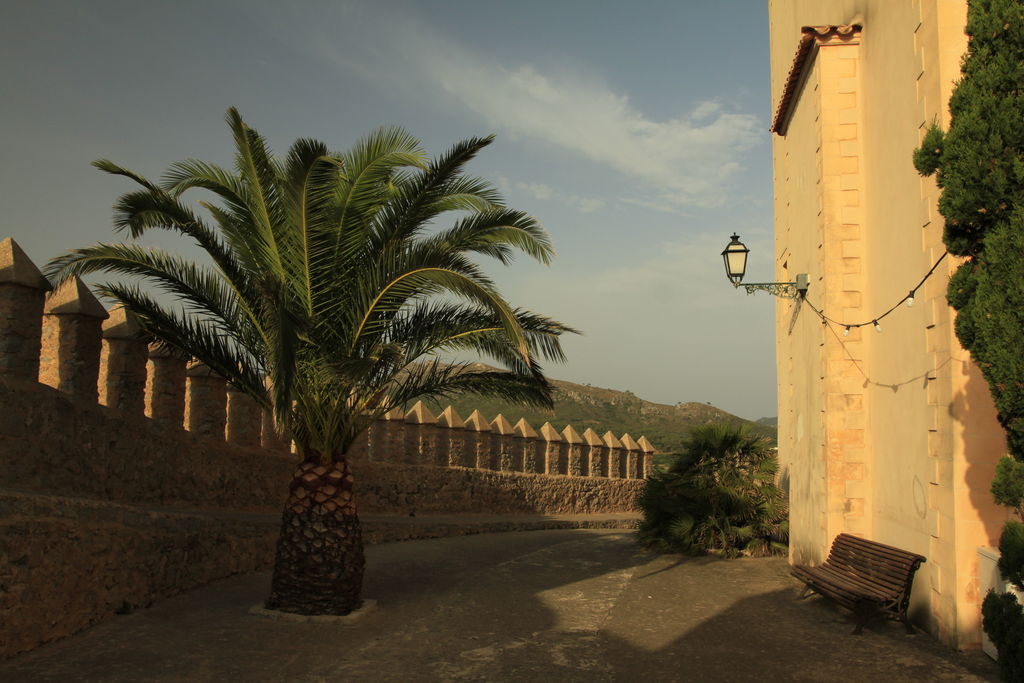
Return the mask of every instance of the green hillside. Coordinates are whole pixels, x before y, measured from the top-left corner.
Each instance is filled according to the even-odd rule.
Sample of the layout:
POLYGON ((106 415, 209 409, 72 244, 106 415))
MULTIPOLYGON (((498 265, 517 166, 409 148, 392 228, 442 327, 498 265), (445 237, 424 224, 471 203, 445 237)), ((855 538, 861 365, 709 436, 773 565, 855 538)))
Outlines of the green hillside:
MULTIPOLYGON (((462 396, 450 402, 464 420, 473 410, 478 409, 489 421, 500 413, 513 423, 524 417, 536 430, 547 421, 560 431, 570 423, 579 434, 589 427, 601 435, 610 430, 618 437, 627 432, 636 439, 645 435, 660 452, 679 452, 683 442, 693 427, 711 422, 722 422, 747 424, 757 433, 764 434, 775 440, 776 429, 772 426, 748 421, 707 404, 691 402, 672 405, 654 403, 639 398, 629 391, 618 391, 552 379, 556 389, 554 410, 546 410, 515 405, 501 400, 471 396, 462 396)), ((436 413, 444 409, 449 402, 427 402, 428 409, 436 413)))

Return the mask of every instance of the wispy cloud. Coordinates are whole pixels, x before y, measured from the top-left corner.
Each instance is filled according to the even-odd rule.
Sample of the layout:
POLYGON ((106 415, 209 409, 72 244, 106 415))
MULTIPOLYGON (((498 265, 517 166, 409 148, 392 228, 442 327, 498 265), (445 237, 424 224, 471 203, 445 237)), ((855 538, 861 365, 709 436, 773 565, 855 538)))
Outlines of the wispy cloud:
POLYGON ((494 126, 548 144, 555 145, 616 170, 646 188, 665 206, 715 206, 723 202, 741 166, 741 155, 762 137, 758 120, 751 115, 724 112, 716 102, 703 102, 686 115, 664 121, 651 120, 633 106, 627 97, 601 85, 564 75, 559 77, 545 75, 529 64, 511 67, 484 63, 468 55, 457 55, 450 49, 433 53, 426 49, 422 67, 449 93, 494 126))
MULTIPOLYGON (((387 42, 364 53, 331 43, 317 42, 319 52, 342 67, 376 82, 399 82, 419 92, 436 92, 474 113, 493 128, 545 145, 557 147, 618 172, 629 182, 629 189, 641 205, 655 205, 662 210, 678 210, 687 206, 712 207, 724 203, 742 166, 743 153, 768 137, 761 122, 752 114, 728 111, 720 101, 700 101, 689 111, 661 121, 648 116, 632 103, 627 93, 617 92, 596 78, 549 65, 500 63, 466 49, 421 23, 414 25, 395 16, 387 17, 388 31, 371 33, 387 42)), ((595 203, 580 199, 580 210, 594 210, 595 203)))
POLYGON ((503 176, 499 182, 505 190, 513 189, 523 192, 537 200, 544 201, 556 201, 564 204, 582 213, 591 213, 606 207, 606 202, 602 199, 582 197, 578 195, 562 192, 546 184, 520 181, 511 181, 503 176))
POLYGON ((549 185, 538 183, 527 183, 522 181, 514 183, 514 187, 527 193, 536 199, 544 201, 550 200, 555 197, 555 191, 549 185))

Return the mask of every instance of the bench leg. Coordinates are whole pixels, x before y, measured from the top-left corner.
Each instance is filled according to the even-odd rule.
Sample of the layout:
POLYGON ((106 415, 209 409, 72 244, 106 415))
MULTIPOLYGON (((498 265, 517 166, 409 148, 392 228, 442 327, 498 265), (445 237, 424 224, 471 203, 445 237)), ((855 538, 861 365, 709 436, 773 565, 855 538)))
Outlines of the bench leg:
POLYGON ((812 589, 809 585, 805 585, 798 597, 799 600, 805 599, 807 597, 812 593, 812 589))
POLYGON ((856 605, 853 611, 857 622, 851 635, 861 635, 864 627, 878 614, 877 606, 872 602, 868 600, 861 600, 856 605))
POLYGON ((911 624, 908 617, 905 612, 900 615, 900 619, 904 625, 908 635, 915 635, 916 631, 915 627, 911 624))

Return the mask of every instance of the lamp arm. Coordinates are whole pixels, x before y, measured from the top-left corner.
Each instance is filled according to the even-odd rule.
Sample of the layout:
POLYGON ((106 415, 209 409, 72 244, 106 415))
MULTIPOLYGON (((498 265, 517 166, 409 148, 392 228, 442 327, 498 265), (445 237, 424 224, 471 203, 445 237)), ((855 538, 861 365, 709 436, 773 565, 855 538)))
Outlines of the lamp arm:
POLYGON ((743 283, 739 282, 733 282, 735 288, 743 287, 748 295, 752 294, 758 291, 763 291, 777 297, 794 299, 804 297, 809 286, 808 276, 805 274, 798 274, 796 281, 792 282, 743 283))

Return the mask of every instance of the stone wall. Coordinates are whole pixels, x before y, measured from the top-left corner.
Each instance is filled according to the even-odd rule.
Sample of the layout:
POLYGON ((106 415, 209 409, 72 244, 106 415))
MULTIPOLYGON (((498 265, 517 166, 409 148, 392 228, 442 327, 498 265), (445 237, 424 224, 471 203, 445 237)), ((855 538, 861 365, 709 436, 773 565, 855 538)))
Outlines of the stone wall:
MULTIPOLYGON (((138 325, 122 310, 106 311, 77 279, 46 296, 50 286, 13 240, 0 241, 0 658, 10 656, 128 610, 220 578, 270 566, 277 533, 276 523, 297 459, 250 398, 228 390, 225 381, 202 366, 148 347, 137 339, 138 325)), ((558 430, 548 423, 536 431, 522 419, 514 425, 500 415, 489 420, 477 411, 464 420, 451 407, 436 417, 419 403, 406 413, 395 410, 376 423, 350 453, 359 512, 370 515, 530 514, 535 515, 627 512, 633 510, 655 450, 648 440, 586 431, 584 441, 570 425, 558 430)), ((383 527, 367 531, 368 542, 417 536, 417 530, 393 533, 383 527)))
POLYGON ((84 498, 59 497, 0 491, 0 660, 72 634, 88 626, 220 578, 266 568, 272 558, 278 531, 269 514, 217 515, 153 510, 84 498))
MULTIPOLYGON (((0 484, 5 489, 180 509, 219 509, 278 512, 297 461, 294 455, 216 441, 142 417, 127 426, 118 411, 94 404, 84 404, 53 388, 0 377, 0 484)), ((384 462, 362 458, 353 462, 359 510, 370 514, 533 513, 565 514, 619 512, 632 509, 643 480, 569 476, 384 462)))

